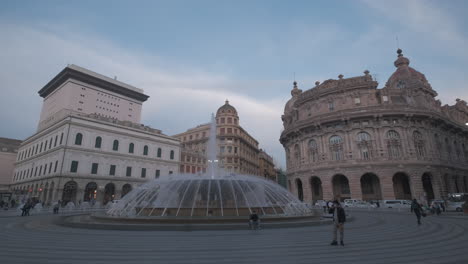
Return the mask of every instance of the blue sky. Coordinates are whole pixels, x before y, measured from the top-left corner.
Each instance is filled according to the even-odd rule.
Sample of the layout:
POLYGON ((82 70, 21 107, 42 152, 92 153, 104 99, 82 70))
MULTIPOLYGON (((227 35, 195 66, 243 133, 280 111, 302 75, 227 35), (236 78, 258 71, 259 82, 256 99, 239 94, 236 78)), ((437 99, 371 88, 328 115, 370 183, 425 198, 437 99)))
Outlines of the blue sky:
POLYGON ((143 106, 143 123, 161 129, 167 134, 175 134, 209 120, 211 112, 215 112, 226 98, 238 109, 242 126, 258 139, 261 147, 268 151, 280 165, 284 166, 284 152, 278 140, 282 126, 280 119, 285 103, 289 98, 294 76, 303 90, 310 89, 315 81, 324 81, 342 74, 346 77, 357 76, 367 69, 376 77, 381 88, 394 70, 393 62, 396 57, 396 35, 404 54, 411 60, 411 66, 425 74, 443 102, 452 104, 457 97, 468 101, 468 51, 467 13, 468 1, 393 1, 363 0, 359 1, 3 1, 0 13, 0 88, 5 96, 0 97, 0 122, 0 136, 23 139, 35 132, 42 101, 36 92, 70 62, 111 77, 117 75, 119 80, 144 89, 150 98, 143 106))

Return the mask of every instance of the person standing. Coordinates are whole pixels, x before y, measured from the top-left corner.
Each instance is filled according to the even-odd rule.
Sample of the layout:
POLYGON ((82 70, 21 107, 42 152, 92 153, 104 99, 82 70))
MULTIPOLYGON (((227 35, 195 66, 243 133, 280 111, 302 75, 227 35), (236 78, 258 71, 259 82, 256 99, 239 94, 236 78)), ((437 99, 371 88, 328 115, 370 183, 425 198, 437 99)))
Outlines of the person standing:
POLYGON ((421 206, 417 201, 416 199, 413 199, 413 201, 411 205, 411 211, 414 212, 417 218, 417 221, 418 225, 421 225, 421 216, 423 212, 423 210, 421 206))
POLYGON ((260 225, 259 224, 260 220, 258 215, 256 211, 254 210, 253 210, 249 217, 249 224, 251 229, 255 230, 260 229, 260 225))
POLYGON ((346 221, 346 215, 344 210, 340 203, 336 200, 333 203, 333 209, 332 207, 333 213, 333 240, 331 244, 332 245, 338 245, 337 240, 337 233, 339 230, 340 234, 340 245, 344 246, 344 224, 346 221))

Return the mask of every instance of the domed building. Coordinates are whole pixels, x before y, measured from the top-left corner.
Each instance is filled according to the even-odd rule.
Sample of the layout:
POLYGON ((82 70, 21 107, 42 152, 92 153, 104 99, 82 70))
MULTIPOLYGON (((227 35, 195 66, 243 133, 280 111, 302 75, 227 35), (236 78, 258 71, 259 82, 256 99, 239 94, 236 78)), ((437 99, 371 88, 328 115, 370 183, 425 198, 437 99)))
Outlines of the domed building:
POLYGON ((300 90, 295 82, 291 93, 292 97, 286 104, 282 118, 284 127, 280 140, 286 151, 288 180, 290 191, 296 194, 300 200, 311 202, 336 198, 343 200, 349 198, 367 200, 398 199, 407 199, 416 198, 422 201, 446 198, 448 193, 468 192, 468 107, 465 101, 458 99, 455 105, 443 105, 435 98, 437 94, 426 79, 425 75, 410 67, 410 60, 404 56, 399 48, 397 59, 394 63, 396 70, 381 89, 377 88, 378 84, 366 70, 362 76, 344 78, 341 74, 336 80, 330 79, 322 83, 316 82, 314 87, 305 91, 300 90))
MULTIPOLYGON (((217 127, 218 162, 220 167, 229 172, 263 176, 270 179, 269 175, 263 174, 264 168, 260 168, 260 164, 267 164, 273 168, 273 160, 265 159, 265 155, 260 155, 261 152, 258 146, 258 141, 254 138, 240 125, 238 113, 235 107, 230 104, 227 99, 224 105, 220 106, 217 111, 215 116, 217 127)), ((193 174, 206 172, 207 164, 206 154, 207 150, 207 146, 210 130, 210 123, 199 125, 184 132, 173 136, 181 141, 181 149, 182 147, 180 170, 181 173, 191 173, 193 174)))

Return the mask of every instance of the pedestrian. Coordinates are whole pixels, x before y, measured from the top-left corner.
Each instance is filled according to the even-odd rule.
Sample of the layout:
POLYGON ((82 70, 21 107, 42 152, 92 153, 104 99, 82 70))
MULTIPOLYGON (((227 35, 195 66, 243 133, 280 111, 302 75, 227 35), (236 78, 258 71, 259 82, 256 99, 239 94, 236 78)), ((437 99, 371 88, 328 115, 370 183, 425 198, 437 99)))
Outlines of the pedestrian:
POLYGON ((414 212, 417 218, 417 221, 418 225, 421 225, 421 216, 424 212, 423 213, 423 208, 421 206, 417 201, 416 199, 413 199, 413 201, 411 205, 411 211, 414 212))
POLYGON ((11 201, 11 208, 14 208, 16 204, 15 200, 13 198, 11 201))
POLYGON ((258 214, 257 215, 256 210, 253 210, 249 217, 249 224, 250 228, 254 230, 259 229, 260 229, 260 225, 259 224, 260 220, 258 214))
POLYGON ((346 221, 346 215, 344 210, 340 203, 336 200, 333 203, 333 209, 332 207, 333 213, 333 240, 331 244, 335 246, 338 245, 337 240, 337 233, 339 230, 340 234, 340 245, 344 246, 344 224, 346 221))
POLYGON ((378 200, 376 203, 377 208, 380 208, 380 204, 378 200))
POLYGON ((322 201, 321 199, 320 204, 323 208, 324 213, 326 213, 327 207, 327 202, 323 200, 322 201))
POLYGON ((58 201, 55 203, 54 202, 53 209, 53 214, 58 214, 60 205, 60 200, 58 201))
POLYGON ((445 199, 440 205, 442 209, 443 213, 444 212, 446 211, 445 206, 445 199))
POLYGON ((327 204, 328 213, 331 214, 333 213, 333 203, 332 201, 328 201, 327 204))

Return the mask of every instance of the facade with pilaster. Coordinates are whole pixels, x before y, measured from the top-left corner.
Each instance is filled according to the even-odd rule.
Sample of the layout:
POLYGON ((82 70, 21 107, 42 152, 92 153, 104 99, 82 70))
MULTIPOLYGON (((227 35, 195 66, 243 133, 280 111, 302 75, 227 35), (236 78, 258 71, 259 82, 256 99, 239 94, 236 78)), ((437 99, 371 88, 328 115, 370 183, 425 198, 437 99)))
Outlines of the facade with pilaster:
POLYGON ((424 75, 409 66, 410 61, 398 49, 398 58, 394 63, 396 70, 381 89, 377 88, 378 84, 366 70, 363 76, 344 78, 341 74, 337 80, 330 79, 323 82, 316 82, 314 87, 303 92, 298 88, 296 82, 291 92, 292 97, 287 103, 282 117, 284 128, 280 138, 286 152, 288 186, 302 201, 313 202, 319 200, 344 199, 349 198, 367 200, 398 199, 410 199, 415 198, 423 202, 447 198, 447 193, 468 192, 468 106, 464 100, 457 99, 455 105, 443 105, 436 99, 437 93, 431 86, 424 75))
POLYGON ((11 190, 19 199, 34 198, 48 204, 60 200, 64 205, 70 202, 77 203, 89 201, 105 204, 113 199, 119 199, 134 188, 151 179, 177 172, 180 153, 180 144, 177 139, 164 135, 160 130, 138 123, 141 113, 141 105, 148 97, 139 89, 79 67, 72 65, 67 67, 61 72, 38 93, 45 98, 38 129, 35 134, 24 140, 18 150, 11 190))

